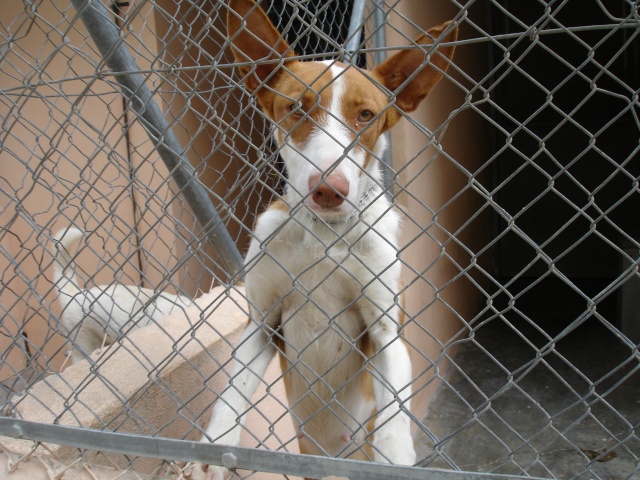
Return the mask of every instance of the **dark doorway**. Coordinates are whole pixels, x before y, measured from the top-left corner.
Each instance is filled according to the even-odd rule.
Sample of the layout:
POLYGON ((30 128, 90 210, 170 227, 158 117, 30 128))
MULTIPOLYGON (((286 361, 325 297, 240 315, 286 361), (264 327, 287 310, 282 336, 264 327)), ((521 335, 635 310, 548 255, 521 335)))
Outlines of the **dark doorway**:
POLYGON ((502 278, 527 278, 558 274, 577 281, 602 280, 606 285, 620 273, 623 249, 640 235, 640 196, 638 192, 640 127, 637 95, 640 84, 640 44, 637 28, 625 28, 623 19, 630 16, 631 3, 622 0, 547 2, 528 0, 505 0, 490 3, 491 34, 513 37, 492 47, 494 75, 492 98, 494 102, 494 193, 507 215, 497 215, 496 234, 500 237, 496 262, 502 278))

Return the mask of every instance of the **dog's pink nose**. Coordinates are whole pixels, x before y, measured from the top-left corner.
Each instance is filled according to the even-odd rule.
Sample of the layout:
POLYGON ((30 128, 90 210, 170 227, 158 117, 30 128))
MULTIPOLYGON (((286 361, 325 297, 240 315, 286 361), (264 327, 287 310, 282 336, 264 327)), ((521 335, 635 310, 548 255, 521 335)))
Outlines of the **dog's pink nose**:
POLYGON ((329 208, 336 207, 342 204, 349 193, 349 182, 342 174, 336 173, 331 173, 323 182, 321 174, 317 174, 310 177, 309 182, 309 189, 313 202, 323 208, 329 208))

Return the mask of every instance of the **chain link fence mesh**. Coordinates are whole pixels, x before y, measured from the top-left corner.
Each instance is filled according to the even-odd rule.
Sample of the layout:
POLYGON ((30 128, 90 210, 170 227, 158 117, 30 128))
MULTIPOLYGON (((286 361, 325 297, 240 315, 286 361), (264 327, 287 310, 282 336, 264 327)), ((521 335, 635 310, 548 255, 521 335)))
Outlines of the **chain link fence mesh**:
MULTIPOLYGON (((424 109, 407 116, 392 133, 394 202, 404 218, 399 257, 403 269, 405 338, 413 360, 412 426, 421 468, 549 478, 631 479, 640 476, 640 275, 640 158, 639 154, 640 22, 637 0, 510 1, 366 1, 355 65, 373 67, 374 56, 407 44, 430 26, 452 18, 461 29, 453 64, 424 109), (389 46, 374 45, 376 8, 382 9, 389 46)), ((25 1, 4 3, 0 16, 0 279, 0 389, 4 418, 163 438, 199 440, 212 406, 229 378, 231 355, 249 311, 241 282, 229 281, 229 272, 142 124, 70 2, 25 1), (81 324, 101 315, 108 321, 93 341, 98 351, 83 351, 72 367, 69 351, 79 352, 77 335, 63 321, 73 307, 61 303, 55 275, 56 235, 70 227, 80 230, 66 275, 81 289, 120 284, 134 301, 132 307, 119 304, 108 287, 99 287, 80 309, 81 324)), ((225 29, 226 3, 216 0, 106 2, 110 18, 181 146, 239 252, 247 252, 255 217, 283 193, 286 171, 266 120, 235 71, 225 29)), ((16 444, 1 441, 7 476, 35 467, 43 478, 175 478, 190 476, 183 464, 157 461, 135 453, 119 456, 59 442, 16 444)), ((263 7, 297 53, 310 60, 343 59, 355 0, 264 0, 263 7)), ((243 445, 280 452, 298 452, 285 397, 278 392, 281 374, 274 373, 251 401, 255 423, 247 422, 243 445)), ((261 478, 259 473, 236 470, 236 476, 261 478)))

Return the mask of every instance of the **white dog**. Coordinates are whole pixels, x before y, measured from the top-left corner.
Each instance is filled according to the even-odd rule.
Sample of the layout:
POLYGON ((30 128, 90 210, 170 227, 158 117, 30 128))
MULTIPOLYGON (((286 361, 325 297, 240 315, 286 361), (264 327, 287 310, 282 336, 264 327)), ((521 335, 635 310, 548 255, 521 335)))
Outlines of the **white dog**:
POLYGON ((115 284, 98 286, 87 289, 81 289, 72 268, 72 257, 70 253, 74 245, 83 237, 83 233, 75 228, 68 228, 57 233, 54 238, 56 251, 54 265, 54 281, 59 293, 58 299, 62 308, 62 322, 74 347, 71 353, 71 359, 73 363, 83 360, 94 351, 104 345, 108 345, 124 333, 124 329, 134 326, 143 326, 162 317, 175 309, 187 307, 193 303, 188 297, 164 293, 158 293, 142 287, 115 284))
MULTIPOLYGON (((391 128, 405 112, 413 111, 441 78, 453 55, 457 30, 447 22, 415 40, 418 45, 448 42, 427 60, 424 48, 415 47, 397 53, 369 72, 337 62, 301 62, 254 0, 231 0, 227 21, 228 35, 246 88, 254 94, 264 113, 269 117, 289 176, 285 197, 272 203, 258 218, 247 257, 246 287, 251 317, 235 352, 230 384, 215 405, 203 441, 237 446, 250 399, 275 353, 279 353, 289 403, 302 453, 412 465, 416 462, 409 417, 412 375, 410 357, 400 335, 399 278, 401 269, 396 245, 400 219, 382 190, 379 160, 386 144, 382 134, 391 128)), ((193 477, 223 478, 224 468, 191 464, 184 471, 193 477)))

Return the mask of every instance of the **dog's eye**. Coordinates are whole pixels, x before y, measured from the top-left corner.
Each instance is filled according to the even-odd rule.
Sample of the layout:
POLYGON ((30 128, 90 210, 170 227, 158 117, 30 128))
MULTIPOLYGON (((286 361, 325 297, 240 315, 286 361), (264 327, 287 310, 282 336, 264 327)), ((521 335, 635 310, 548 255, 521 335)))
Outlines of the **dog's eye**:
POLYGON ((298 101, 296 101, 288 105, 289 110, 293 115, 300 116, 304 115, 305 111, 304 113, 302 102, 298 101))
POLYGON ((367 123, 371 121, 374 117, 375 115, 372 111, 368 110, 364 110, 358 115, 357 119, 357 123, 367 123))

